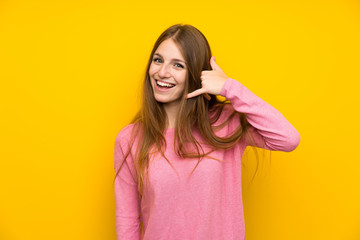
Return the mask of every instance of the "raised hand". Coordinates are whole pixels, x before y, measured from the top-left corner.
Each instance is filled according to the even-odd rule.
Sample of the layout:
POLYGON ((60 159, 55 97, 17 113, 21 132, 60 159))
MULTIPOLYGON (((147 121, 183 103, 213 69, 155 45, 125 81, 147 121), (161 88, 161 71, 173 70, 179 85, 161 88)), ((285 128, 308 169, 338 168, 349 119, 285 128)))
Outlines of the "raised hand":
POLYGON ((228 79, 228 78, 221 68, 219 67, 215 61, 215 57, 213 55, 210 60, 210 63, 212 70, 206 70, 202 71, 201 76, 202 84, 202 88, 196 90, 192 92, 187 95, 187 98, 191 98, 202 94, 209 100, 210 100, 210 95, 209 97, 208 93, 215 95, 220 95, 221 91, 222 88, 224 84, 228 79))

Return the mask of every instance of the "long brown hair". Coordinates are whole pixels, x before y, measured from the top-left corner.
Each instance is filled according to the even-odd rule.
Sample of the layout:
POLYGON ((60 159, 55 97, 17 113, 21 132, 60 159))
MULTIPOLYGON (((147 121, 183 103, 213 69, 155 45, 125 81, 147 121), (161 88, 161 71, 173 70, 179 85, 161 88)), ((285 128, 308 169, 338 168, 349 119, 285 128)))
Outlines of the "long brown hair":
MULTIPOLYGON (((213 125, 220 117, 222 112, 227 105, 232 104, 227 100, 220 100, 215 95, 209 94, 211 98, 210 100, 205 99, 202 95, 187 99, 187 94, 202 87, 200 78, 202 70, 212 70, 210 63, 211 54, 211 50, 208 42, 204 35, 196 28, 187 24, 176 24, 165 30, 159 37, 155 43, 149 58, 147 65, 143 88, 141 108, 131 122, 134 125, 128 151, 125 155, 124 160, 115 175, 114 181, 126 159, 136 138, 138 138, 139 143, 136 152, 135 157, 133 158, 137 176, 139 199, 143 197, 144 180, 147 179, 147 172, 149 165, 150 155, 149 153, 153 146, 167 161, 174 168, 164 154, 164 150, 167 146, 163 135, 167 127, 167 116, 162 103, 156 101, 150 80, 149 69, 155 52, 161 43, 165 40, 171 38, 176 44, 183 56, 188 70, 185 85, 185 89, 181 101, 175 125, 174 140, 176 154, 182 158, 199 158, 198 162, 193 170, 190 174, 196 169, 202 158, 206 156, 217 149, 228 149, 233 147, 246 133, 250 125, 247 120, 245 114, 234 110, 226 121, 215 127, 213 125), (223 128, 234 118, 238 118, 239 125, 233 134, 224 138, 215 135, 214 130, 223 128), (210 146, 212 150, 208 152, 204 153, 202 146, 193 135, 194 128, 200 133, 206 144, 210 146), (188 151, 188 146, 192 146, 196 149, 196 153, 188 151)), ((250 134, 251 141, 254 141, 250 134)))

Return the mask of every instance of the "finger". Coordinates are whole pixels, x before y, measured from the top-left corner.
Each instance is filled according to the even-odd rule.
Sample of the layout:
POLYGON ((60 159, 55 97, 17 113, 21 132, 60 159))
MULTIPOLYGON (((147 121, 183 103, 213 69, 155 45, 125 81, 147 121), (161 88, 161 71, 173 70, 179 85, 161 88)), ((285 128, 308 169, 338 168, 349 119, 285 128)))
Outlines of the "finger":
POLYGON ((215 61, 215 57, 213 55, 210 60, 210 64, 212 69, 216 71, 222 71, 222 70, 217 64, 215 61))
POLYGON ((187 98, 191 98, 202 94, 207 92, 204 90, 206 89, 200 88, 202 89, 198 89, 192 92, 187 95, 187 98))
POLYGON ((215 70, 203 70, 201 73, 201 77, 204 76, 210 75, 214 73, 212 72, 215 70))

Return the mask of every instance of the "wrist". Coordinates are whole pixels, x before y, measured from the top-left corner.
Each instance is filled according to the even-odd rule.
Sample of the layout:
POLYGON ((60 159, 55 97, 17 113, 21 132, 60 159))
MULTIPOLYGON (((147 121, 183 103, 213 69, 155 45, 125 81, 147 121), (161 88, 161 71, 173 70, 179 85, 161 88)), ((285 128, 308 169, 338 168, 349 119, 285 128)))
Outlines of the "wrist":
POLYGON ((220 92, 220 95, 224 97, 225 97, 226 93, 227 86, 229 83, 231 78, 228 77, 224 79, 220 92))

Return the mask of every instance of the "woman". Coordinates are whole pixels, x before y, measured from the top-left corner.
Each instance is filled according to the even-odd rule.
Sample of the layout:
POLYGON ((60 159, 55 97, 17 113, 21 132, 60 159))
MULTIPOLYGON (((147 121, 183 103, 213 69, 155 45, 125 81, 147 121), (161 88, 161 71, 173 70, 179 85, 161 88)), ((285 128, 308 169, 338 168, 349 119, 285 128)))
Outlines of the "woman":
POLYGON ((147 67, 143 90, 143 97, 141 109, 130 124, 123 128, 118 134, 115 141, 115 195, 117 239, 126 240, 140 239, 149 240, 178 240, 245 239, 245 229, 241 188, 241 168, 242 154, 247 146, 254 146, 269 150, 290 152, 296 148, 300 141, 299 133, 284 117, 281 113, 254 94, 238 81, 228 77, 216 63, 206 39, 202 33, 193 26, 177 24, 170 27, 161 34, 154 46, 147 67), (220 101, 215 95, 221 95, 228 100, 220 101))

